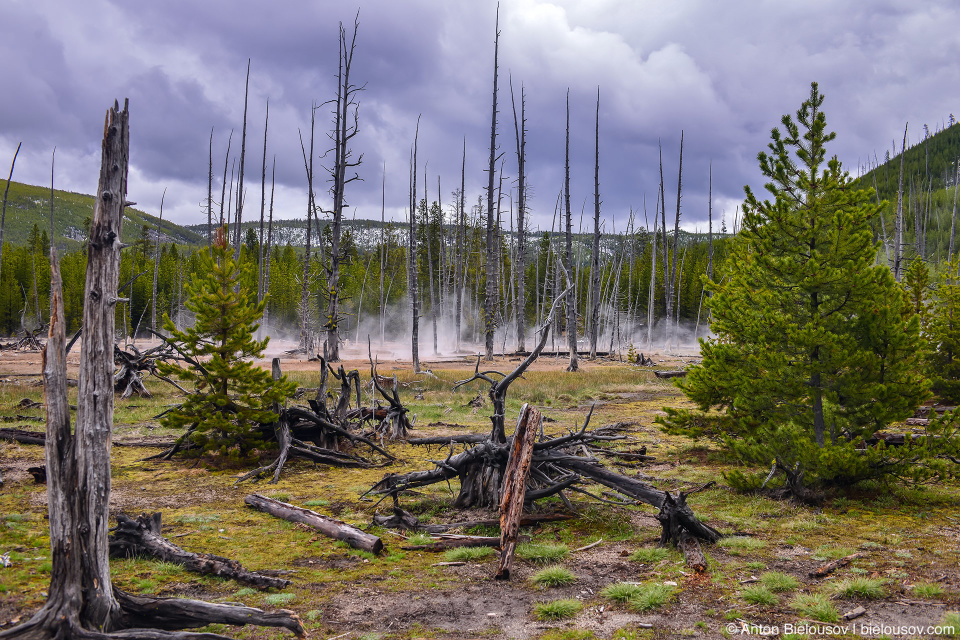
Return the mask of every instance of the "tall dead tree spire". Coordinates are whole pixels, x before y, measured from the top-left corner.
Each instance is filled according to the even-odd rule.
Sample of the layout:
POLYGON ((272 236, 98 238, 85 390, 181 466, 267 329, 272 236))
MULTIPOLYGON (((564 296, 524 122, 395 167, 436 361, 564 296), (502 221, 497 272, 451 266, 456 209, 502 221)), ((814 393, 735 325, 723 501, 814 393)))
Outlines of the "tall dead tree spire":
POLYGON ((569 354, 569 363, 566 371, 574 372, 578 370, 577 335, 576 280, 574 272, 572 240, 572 216, 570 192, 570 122, 569 91, 568 87, 566 98, 566 126, 565 149, 564 192, 564 203, 566 220, 565 239, 565 248, 563 256, 563 266, 565 273, 567 285, 566 300, 566 324, 569 354))
POLYGON ((520 115, 518 120, 511 77, 510 81, 511 97, 514 118, 518 172, 517 186, 518 194, 516 261, 516 314, 517 352, 525 351, 525 317, 526 299, 525 284, 526 254, 526 234, 525 223, 527 186, 525 169, 526 149, 525 89, 521 83, 521 100, 520 115))
POLYGON ((590 359, 597 359, 597 345, 599 337, 600 307, 600 286, 601 282, 600 265, 600 207, 601 203, 599 185, 599 127, 600 105, 600 92, 598 87, 597 95, 595 132, 594 213, 594 227, 591 263, 591 301, 590 344, 590 359))
POLYGON ((495 28, 495 43, 490 143, 488 167, 486 234, 486 254, 484 311, 485 360, 492 361, 494 356, 494 335, 496 324, 497 263, 494 198, 496 162, 498 158, 496 140, 497 136, 498 60, 499 38, 499 2, 497 8, 495 28))

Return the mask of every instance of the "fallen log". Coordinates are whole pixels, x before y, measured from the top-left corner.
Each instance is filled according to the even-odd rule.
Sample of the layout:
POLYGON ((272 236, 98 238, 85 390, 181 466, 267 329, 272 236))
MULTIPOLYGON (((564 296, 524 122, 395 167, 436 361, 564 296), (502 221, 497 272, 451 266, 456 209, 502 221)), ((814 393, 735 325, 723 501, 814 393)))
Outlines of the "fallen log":
POLYGON ((383 549, 383 544, 380 538, 339 520, 257 494, 250 494, 243 500, 246 504, 256 509, 285 520, 293 522, 300 522, 315 529, 323 535, 345 542, 353 547, 379 555, 383 549))
POLYGON ((180 565, 191 571, 204 575, 213 575, 224 578, 229 578, 241 583, 261 589, 276 588, 281 589, 289 585, 291 581, 264 575, 244 569, 237 561, 211 554, 188 552, 169 541, 161 535, 161 513, 155 513, 151 516, 143 514, 134 519, 122 514, 117 514, 117 525, 109 539, 110 558, 151 557, 180 565))
POLYGON ((931 421, 929 418, 924 418, 910 417, 912 418, 907 418, 904 422, 906 426, 928 426, 931 421))
POLYGON ((0 428, 0 439, 17 442, 21 444, 45 445, 45 433, 41 432, 35 432, 18 429, 0 428))
POLYGON ((832 573, 836 570, 850 564, 853 560, 862 556, 862 553, 856 553, 834 560, 823 565, 814 570, 809 572, 809 577, 814 578, 822 578, 832 573))
POLYGON ((707 568, 707 561, 698 540, 684 531, 680 536, 678 547, 684 555, 686 565, 692 568, 698 573, 703 573, 707 568))
POLYGON ((662 371, 654 371, 655 376, 660 379, 667 379, 679 377, 685 377, 688 371, 682 370, 662 371))
POLYGON ((539 410, 525 403, 520 411, 516 428, 511 444, 510 455, 503 478, 502 495, 500 506, 500 523, 501 533, 500 542, 501 554, 495 579, 500 580, 509 580, 511 566, 518 536, 526 486, 533 456, 535 439, 542 426, 542 420, 539 410))

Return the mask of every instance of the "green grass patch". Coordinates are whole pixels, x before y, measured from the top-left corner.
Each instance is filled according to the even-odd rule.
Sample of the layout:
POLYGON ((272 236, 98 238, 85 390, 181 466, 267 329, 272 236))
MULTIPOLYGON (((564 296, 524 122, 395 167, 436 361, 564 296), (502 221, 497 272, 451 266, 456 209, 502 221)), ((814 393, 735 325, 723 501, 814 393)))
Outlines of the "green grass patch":
POLYGON ((834 605, 827 596, 820 594, 798 594, 791 603, 792 608, 804 617, 823 622, 835 622, 839 621, 839 613, 834 605))
POLYGON ((671 585, 667 585, 660 583, 651 583, 642 585, 640 593, 628 601, 629 608, 636 612, 646 612, 660 607, 668 603, 672 598, 677 588, 671 585))
POLYGON ((417 546, 428 545, 434 542, 433 538, 429 535, 424 533, 416 533, 416 534, 409 536, 406 541, 406 544, 412 546, 417 546))
POLYGON ((940 626, 945 628, 942 635, 949 637, 960 637, 960 612, 954 611, 946 612, 941 622, 940 626))
POLYGON ((842 558, 853 554, 856 551, 852 548, 844 546, 830 545, 822 545, 815 550, 813 557, 818 560, 833 560, 842 558))
POLYGON ((572 572, 565 568, 560 566, 553 566, 540 570, 529 579, 535 585, 542 588, 549 588, 567 586, 575 582, 577 578, 572 572))
POLYGON ((559 562, 567 558, 569 554, 569 548, 565 545, 553 545, 529 543, 524 543, 517 546, 515 552, 516 556, 522 559, 535 564, 547 564, 559 562))
POLYGON ((593 632, 589 630, 579 629, 554 629, 548 631, 539 637, 538 640, 592 640, 596 638, 593 632))
POLYGON ((755 538, 740 536, 735 536, 731 537, 724 537, 716 544, 732 555, 743 555, 761 548, 765 546, 765 541, 755 538))
POLYGON ((775 571, 771 571, 761 575, 759 579, 762 586, 772 592, 784 592, 793 590, 799 587, 799 583, 797 579, 790 575, 775 571))
POLYGON ((642 591, 642 586, 635 584, 619 582, 607 586, 601 592, 602 596, 618 602, 626 602, 640 595, 642 591))
POLYGON ((669 550, 659 547, 641 548, 634 551, 629 557, 630 561, 652 564, 660 562, 669 558, 670 554, 669 550))
POLYGON ((244 597, 254 595, 258 592, 256 589, 248 587, 244 587, 235 592, 234 597, 244 597))
POLYGON ((312 499, 305 502, 304 505, 308 507, 327 506, 330 504, 330 500, 320 499, 312 499))
POLYGON ((534 606, 534 614, 538 620, 544 621, 553 620, 559 620, 572 617, 581 611, 583 606, 580 601, 573 599, 561 599, 550 602, 539 603, 534 606))
POLYGON ((871 599, 879 599, 885 597, 884 580, 864 577, 854 577, 840 581, 833 585, 832 589, 833 593, 839 597, 853 598, 857 597, 871 599))
POLYGON ((740 598, 747 602, 754 604, 768 606, 776 605, 780 599, 769 589, 762 585, 752 585, 741 590, 740 594, 740 598))
POLYGON ((945 591, 941 585, 933 583, 916 583, 911 588, 911 593, 915 596, 920 598, 929 599, 938 598, 944 595, 945 591))
POLYGON ((494 548, 483 546, 481 547, 461 547, 448 550, 444 554, 445 561, 458 562, 462 561, 466 562, 484 560, 494 555, 494 548))
POLYGON ((264 597, 265 604, 269 606, 279 606, 287 604, 294 600, 297 597, 292 593, 277 593, 273 594, 269 594, 264 597))

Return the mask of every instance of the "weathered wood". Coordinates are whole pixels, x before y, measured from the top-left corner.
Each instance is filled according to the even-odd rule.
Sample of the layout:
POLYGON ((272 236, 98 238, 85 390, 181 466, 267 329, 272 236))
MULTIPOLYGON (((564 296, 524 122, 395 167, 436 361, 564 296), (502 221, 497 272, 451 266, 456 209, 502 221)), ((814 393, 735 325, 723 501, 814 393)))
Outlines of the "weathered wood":
POLYGON ((243 499, 245 503, 254 508, 287 521, 303 523, 315 529, 323 535, 345 542, 353 547, 379 555, 383 549, 383 544, 380 538, 339 520, 257 494, 252 494, 243 499))
POLYGON ((687 375, 687 371, 683 370, 674 370, 672 371, 654 371, 654 375, 658 378, 662 379, 666 379, 680 377, 684 377, 687 375))
POLYGON ((520 520, 524 505, 524 496, 534 450, 534 443, 542 424, 542 417, 539 411, 528 404, 524 404, 520 411, 517 425, 511 445, 509 458, 503 479, 500 509, 500 523, 501 533, 500 542, 501 554, 495 579, 502 580, 509 580, 511 566, 519 532, 520 520))
POLYGON ((180 565, 191 571, 204 575, 213 575, 234 580, 260 589, 275 588, 281 589, 289 585, 291 581, 264 575, 246 570, 237 561, 211 554, 188 552, 161 536, 161 513, 155 513, 151 516, 143 514, 134 519, 121 514, 117 514, 117 526, 109 540, 110 556, 116 558, 141 556, 150 557, 180 565))
POLYGON ((855 553, 829 562, 809 572, 809 577, 814 578, 823 578, 832 573, 836 570, 850 564, 853 560, 862 556, 862 553, 855 553))
POLYGON ((35 432, 12 428, 0 428, 0 439, 16 442, 21 444, 44 445, 46 441, 45 434, 41 432, 35 432))
POLYGON ((684 531, 680 536, 678 547, 684 555, 686 565, 692 568, 698 573, 703 573, 707 568, 707 560, 703 553, 698 540, 684 531))
POLYGON ((463 434, 461 435, 439 436, 407 439, 407 443, 413 445, 448 445, 451 443, 456 443, 473 444, 482 442, 490 438, 485 434, 463 434))

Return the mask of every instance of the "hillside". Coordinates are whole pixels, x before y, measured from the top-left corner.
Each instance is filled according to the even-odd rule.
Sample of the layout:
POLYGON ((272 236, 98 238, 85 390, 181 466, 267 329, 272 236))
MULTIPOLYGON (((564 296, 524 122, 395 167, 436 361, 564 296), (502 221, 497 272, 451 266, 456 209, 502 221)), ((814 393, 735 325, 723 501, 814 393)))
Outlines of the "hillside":
MULTIPOLYGON (((18 246, 27 242, 34 224, 42 230, 49 230, 50 220, 50 187, 33 186, 12 181, 9 189, 4 227, 4 241, 18 246)), ((69 250, 77 247, 85 239, 90 218, 93 214, 94 196, 55 190, 53 207, 55 243, 58 247, 69 250)), ((126 211, 122 234, 124 242, 131 243, 140 236, 143 225, 156 229, 158 218, 130 206, 126 211)), ((192 230, 164 221, 163 226, 164 240, 180 243, 200 244, 204 237, 192 230)), ((0 179, 0 195, 6 188, 6 180, 0 179)))

